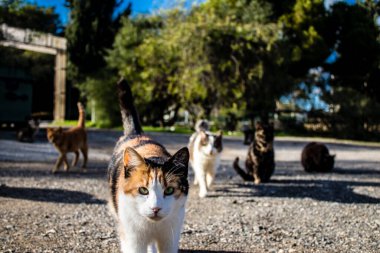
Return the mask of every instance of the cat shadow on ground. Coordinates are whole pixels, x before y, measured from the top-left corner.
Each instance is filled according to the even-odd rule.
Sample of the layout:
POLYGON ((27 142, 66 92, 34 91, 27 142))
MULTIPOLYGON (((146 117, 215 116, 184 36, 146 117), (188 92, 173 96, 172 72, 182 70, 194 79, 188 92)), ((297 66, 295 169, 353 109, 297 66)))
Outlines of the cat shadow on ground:
POLYGON ((340 167, 335 167, 331 173, 337 174, 354 175, 372 175, 380 178, 380 171, 378 170, 371 169, 367 168, 355 169, 344 169, 340 167))
POLYGON ((240 253, 240 251, 230 251, 214 250, 216 251, 210 250, 179 250, 179 253, 211 253, 215 252, 226 253, 240 253))
POLYGON ((105 204, 107 201, 97 199, 97 198, 90 194, 78 191, 67 190, 63 189, 46 189, 42 188, 22 187, 13 187, 5 185, 0 185, 0 197, 22 199, 34 201, 51 202, 55 203, 76 204, 105 204))
POLYGON ((319 180, 301 180, 285 179, 277 180, 275 179, 265 184, 255 185, 254 183, 248 182, 221 184, 217 184, 214 189, 208 197, 212 198, 221 197, 245 197, 251 200, 254 198, 263 197, 286 198, 310 198, 319 201, 323 201, 350 204, 376 204, 380 203, 380 198, 378 198, 367 195, 365 191, 375 191, 372 187, 380 187, 380 183, 374 182, 346 181, 338 181, 325 179, 319 180), (366 190, 359 192, 356 190, 361 188, 366 190))
POLYGON ((71 167, 68 172, 64 171, 62 167, 54 174, 51 173, 51 169, 54 165, 54 163, 49 164, 37 162, 27 162, 25 161, 21 162, 17 162, 17 166, 12 165, 10 161, 5 163, 0 161, 0 177, 28 178, 35 177, 42 178, 40 177, 57 178, 90 178, 92 179, 107 178, 107 163, 96 163, 90 162, 86 171, 84 173, 80 167, 71 167), (8 166, 8 162, 11 165, 8 166))

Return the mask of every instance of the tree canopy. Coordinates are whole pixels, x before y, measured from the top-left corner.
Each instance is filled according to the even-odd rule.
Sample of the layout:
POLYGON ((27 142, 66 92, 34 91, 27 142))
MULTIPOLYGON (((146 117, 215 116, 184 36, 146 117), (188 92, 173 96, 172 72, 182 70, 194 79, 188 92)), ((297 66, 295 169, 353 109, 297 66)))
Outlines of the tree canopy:
POLYGON ((17 0, 0 0, 0 24, 5 23, 10 26, 22 28, 27 28, 43 32, 56 34, 60 32, 62 28, 62 25, 59 19, 59 17, 54 8, 50 8, 40 7, 36 5, 32 4, 28 4, 23 1, 17 0))
POLYGON ((204 116, 210 118, 212 111, 228 111, 238 108, 243 111, 242 115, 250 119, 259 116, 265 120, 274 113, 276 100, 282 95, 294 88, 297 79, 305 76, 311 67, 318 66, 328 55, 327 47, 314 27, 320 27, 318 19, 325 14, 322 1, 313 1, 307 4, 303 1, 295 1, 294 10, 283 5, 269 1, 255 0, 229 0, 217 1, 211 0, 193 8, 190 12, 185 9, 178 8, 153 16, 130 20, 125 20, 107 59, 110 65, 115 68, 131 82, 143 105, 149 101, 162 113, 166 109, 183 107, 192 113, 194 117, 204 116), (315 53, 322 48, 323 52, 315 53))
POLYGON ((107 49, 111 47, 116 33, 120 24, 120 17, 130 15, 131 5, 129 5, 125 11, 114 17, 115 9, 119 6, 116 0, 109 1, 95 0, 66 0, 66 4, 70 9, 70 21, 66 28, 65 35, 68 40, 68 44, 70 75, 72 79, 80 80, 91 74, 95 73, 101 68, 105 66, 104 57, 107 49))

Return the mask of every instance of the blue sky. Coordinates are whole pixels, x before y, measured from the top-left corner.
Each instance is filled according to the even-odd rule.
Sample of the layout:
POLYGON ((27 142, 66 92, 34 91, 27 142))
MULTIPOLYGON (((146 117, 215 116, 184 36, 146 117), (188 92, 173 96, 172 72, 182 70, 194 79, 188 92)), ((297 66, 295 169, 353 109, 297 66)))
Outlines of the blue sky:
MULTIPOLYGON (((68 22, 69 16, 69 10, 64 6, 65 0, 27 0, 27 2, 34 3, 35 3, 40 6, 51 7, 55 7, 56 10, 59 14, 61 18, 62 23, 65 24, 68 22)), ((132 2, 133 8, 133 14, 146 14, 151 12, 153 7, 157 6, 158 1, 152 0, 123 0, 123 3, 120 8, 123 9, 126 7, 129 2, 132 2)))
MULTIPOLYGON (((124 0, 120 8, 123 9, 126 7, 129 2, 132 2, 132 7, 133 15, 140 14, 147 14, 160 7, 169 5, 175 1, 168 0, 124 0)), ((69 10, 64 6, 65 0, 26 0, 27 2, 34 3, 41 6, 51 7, 55 7, 56 10, 59 14, 61 18, 62 23, 65 24, 68 22, 69 16, 69 10)), ((325 0, 325 6, 328 7, 335 2, 341 1, 343 0, 325 0)), ((353 4, 357 1, 355 0, 344 0, 347 2, 353 4)), ((206 0, 198 0, 194 2, 203 2, 206 0)), ((188 1, 191 2, 191 0, 188 1)))

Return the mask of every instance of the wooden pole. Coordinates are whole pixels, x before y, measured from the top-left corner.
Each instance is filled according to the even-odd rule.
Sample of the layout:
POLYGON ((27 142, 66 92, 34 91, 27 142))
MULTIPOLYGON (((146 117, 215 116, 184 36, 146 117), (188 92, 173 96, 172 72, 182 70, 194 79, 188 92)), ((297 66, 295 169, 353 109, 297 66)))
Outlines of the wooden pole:
POLYGON ((65 119, 66 99, 66 52, 62 51, 63 50, 58 50, 56 55, 55 66, 55 75, 54 86, 55 90, 54 101, 54 120, 57 121, 62 121, 65 119))

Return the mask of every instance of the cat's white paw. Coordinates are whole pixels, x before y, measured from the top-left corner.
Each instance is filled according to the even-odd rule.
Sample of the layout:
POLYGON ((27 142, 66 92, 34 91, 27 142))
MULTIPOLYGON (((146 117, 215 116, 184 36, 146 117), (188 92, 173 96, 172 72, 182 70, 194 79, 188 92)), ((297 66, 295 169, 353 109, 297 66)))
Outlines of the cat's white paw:
POLYGON ((201 198, 205 198, 207 195, 207 191, 200 191, 199 194, 200 199, 201 198))

